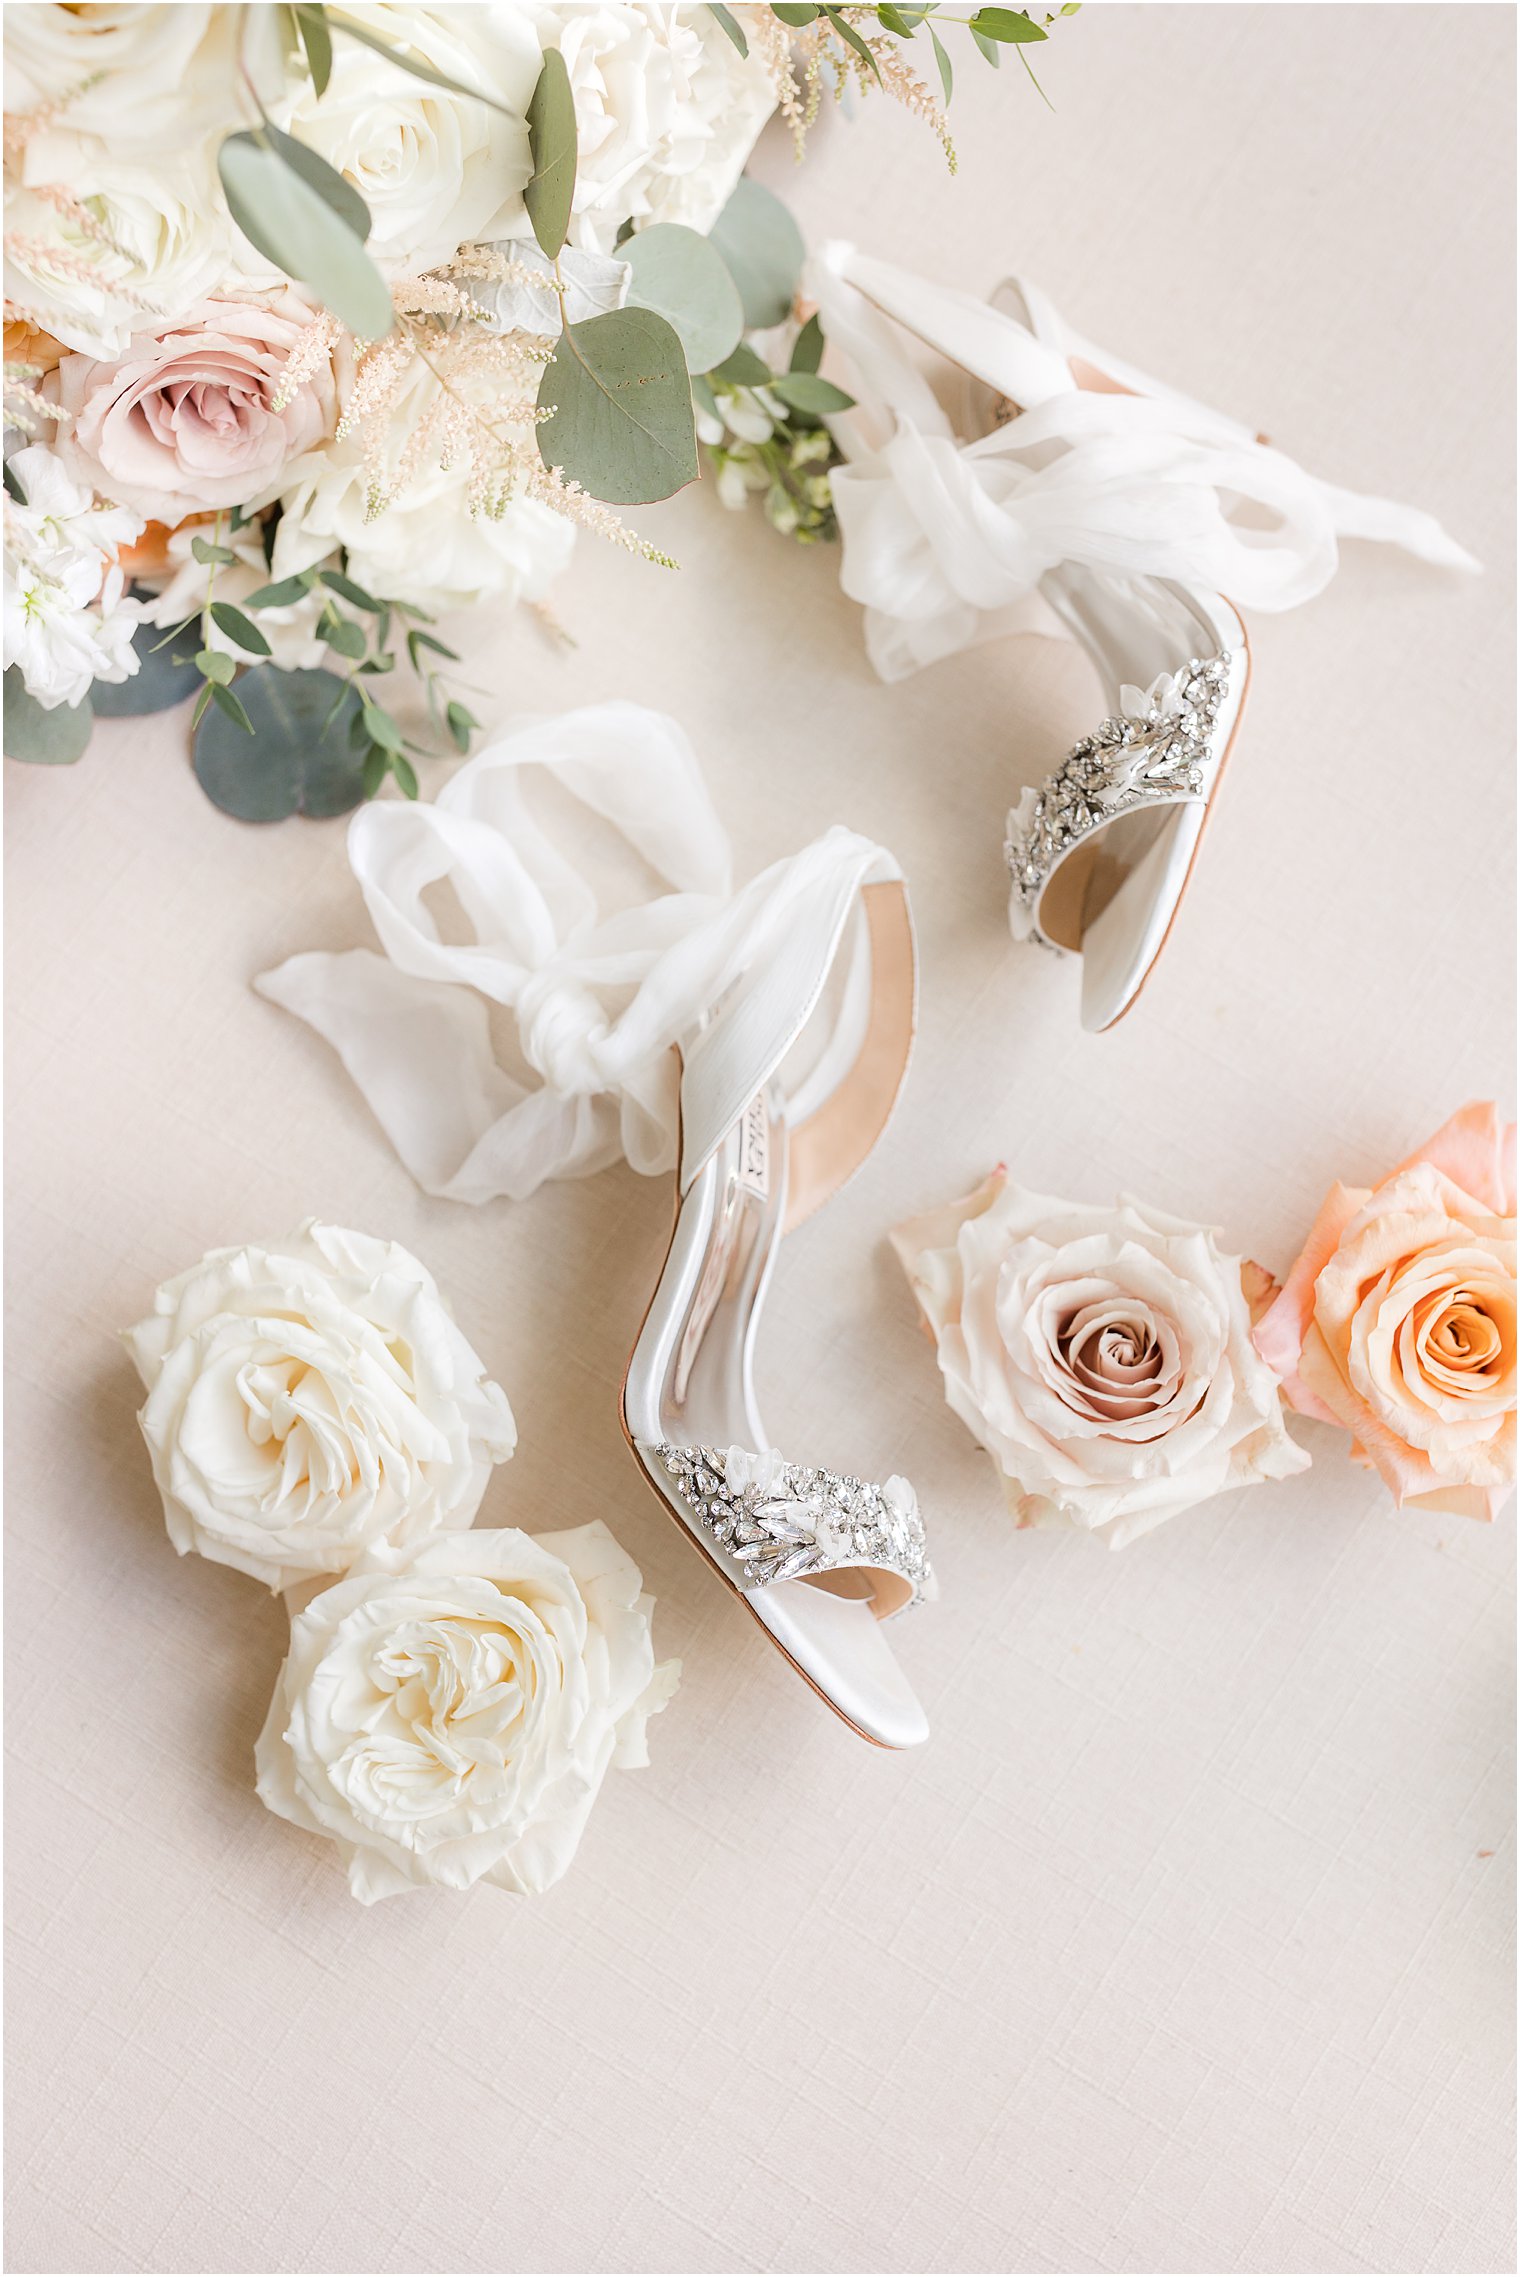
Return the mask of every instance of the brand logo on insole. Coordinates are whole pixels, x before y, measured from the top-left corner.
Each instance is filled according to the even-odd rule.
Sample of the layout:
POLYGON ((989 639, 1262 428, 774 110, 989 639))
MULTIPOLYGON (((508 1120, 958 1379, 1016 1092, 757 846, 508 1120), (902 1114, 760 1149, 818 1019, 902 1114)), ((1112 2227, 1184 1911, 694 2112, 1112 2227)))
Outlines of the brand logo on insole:
POLYGON ((746 1109, 741 1125, 738 1176, 740 1186, 759 1197, 767 1197, 769 1190, 769 1128, 764 1098, 758 1094, 746 1109))

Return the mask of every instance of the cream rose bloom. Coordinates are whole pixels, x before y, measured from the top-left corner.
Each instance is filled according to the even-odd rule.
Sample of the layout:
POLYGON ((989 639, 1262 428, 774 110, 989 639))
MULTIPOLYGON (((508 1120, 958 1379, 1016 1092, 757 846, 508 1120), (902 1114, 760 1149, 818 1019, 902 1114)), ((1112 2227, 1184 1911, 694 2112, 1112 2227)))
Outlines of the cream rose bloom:
POLYGON ((1276 1380, 1253 1348, 1239 1260, 1223 1254, 1210 1230, 1170 1218, 1127 1197, 1111 1210, 1058 1202, 1009 1184, 1000 1168, 974 1195, 899 1227, 891 1237, 935 1339, 948 1403, 999 1465, 1010 1509, 1020 1527, 1054 1521, 1107 1532, 1115 1549, 1210 1496, 1305 1469, 1310 1458, 1287 1437, 1276 1380))
MULTIPOLYGON (((677 222, 706 233, 721 211, 775 102, 775 87, 756 52, 743 59, 705 7, 683 8, 626 0, 614 5, 544 5, 528 0, 520 9, 532 22, 542 46, 560 48, 575 101, 578 148, 571 237, 582 247, 609 254, 622 221, 677 222)), ((519 12, 511 0, 498 0, 492 16, 519 12)))
POLYGON ((174 1546, 237 1568, 277 1589, 349 1568, 364 1552, 471 1525, 492 1466, 511 1456, 517 1435, 507 1400, 451 1317, 429 1272, 402 1246, 310 1221, 286 1240, 216 1251, 157 1290, 153 1312, 124 1338, 149 1395, 139 1417, 174 1546))
POLYGON ((1299 1257, 1257 1330, 1257 1346, 1284 1378, 1286 1395, 1295 1410, 1351 1431, 1355 1459, 1379 1472, 1400 1504, 1491 1520, 1516 1480, 1517 1326, 1515 1133, 1492 1102, 1470 1103, 1375 1188, 1332 1187, 1299 1257))
POLYGON ((11 4, 5 10, 6 109, 14 114, 34 110, 69 92, 71 100, 43 132, 63 139, 63 147, 38 159, 54 168, 48 178, 70 184, 76 179, 67 169, 76 136, 93 137, 112 148, 150 151, 156 163, 190 136, 204 136, 208 121, 241 124, 237 92, 237 46, 244 9, 185 0, 172 4, 147 4, 147 0, 115 0, 115 4, 11 4))
POLYGON ((393 46, 408 47, 465 87, 478 87, 508 111, 415 78, 387 57, 338 33, 331 83, 319 99, 307 81, 284 107, 279 122, 350 181, 371 211, 369 251, 388 274, 416 273, 448 260, 464 242, 507 235, 523 222, 522 190, 532 171, 526 113, 543 60, 528 11, 517 6, 452 5, 434 8, 357 0, 348 12, 393 46))
POLYGON ((66 356, 44 385, 70 419, 55 447, 71 470, 103 494, 169 526, 198 511, 262 505, 282 489, 288 464, 330 433, 336 418, 336 385, 330 363, 324 363, 277 408, 284 363, 314 312, 293 289, 284 288, 256 301, 209 300, 193 305, 174 320, 135 333, 125 355, 116 361, 66 356))
POLYGON ((361 1569, 322 1593, 292 1622, 291 1644, 256 1751, 258 1793, 272 1811, 339 1844, 354 1895, 365 1903, 428 1884, 462 1890, 484 1881, 523 1895, 543 1891, 569 1866, 607 1771, 647 1765, 646 1724, 676 1688, 678 1663, 654 1663, 648 1599, 638 1570, 601 1523, 536 1539, 515 1530, 480 1530, 438 1535, 379 1570, 361 1569))
POLYGON ((56 174, 34 164, 35 152, 27 147, 25 180, 6 190, 5 294, 68 348, 108 360, 124 353, 135 331, 175 316, 225 283, 230 270, 232 233, 216 176, 213 148, 209 145, 190 155, 166 153, 155 161, 123 159, 110 150, 61 159, 62 184, 90 218, 89 225, 72 208, 60 208, 38 193, 56 174))

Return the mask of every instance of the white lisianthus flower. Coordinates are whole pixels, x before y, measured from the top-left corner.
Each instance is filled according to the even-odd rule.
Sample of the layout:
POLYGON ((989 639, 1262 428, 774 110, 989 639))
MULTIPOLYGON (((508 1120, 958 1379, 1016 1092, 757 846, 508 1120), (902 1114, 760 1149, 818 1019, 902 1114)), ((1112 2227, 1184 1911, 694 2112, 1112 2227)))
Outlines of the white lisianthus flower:
POLYGON ((758 55, 742 58, 706 8, 678 9, 644 0, 617 0, 617 4, 541 4, 541 0, 497 0, 490 13, 528 17, 543 48, 558 47, 565 61, 575 104, 578 144, 572 237, 579 246, 611 253, 621 222, 677 222, 705 233, 720 213, 775 102, 775 88, 758 55))
POLYGON ((81 702, 96 679, 121 682, 136 672, 138 660, 131 642, 142 611, 125 593, 125 577, 116 562, 117 549, 130 541, 141 527, 139 516, 120 508, 98 506, 91 491, 70 478, 50 449, 37 443, 14 453, 9 463, 25 494, 25 504, 6 497, 3 587, 3 651, 5 668, 18 665, 28 691, 45 710, 81 702))
POLYGON ((1213 1233, 1125 1198, 1112 1209, 1057 1202, 1010 1184, 1000 1168, 973 1195, 896 1228, 891 1238, 935 1340, 947 1402, 997 1464, 1016 1525, 1059 1523, 1106 1532, 1115 1548, 1212 1496, 1308 1468, 1309 1456, 1287 1436, 1278 1380, 1255 1351, 1240 1259, 1222 1252, 1213 1233))
POLYGON ((139 1416, 174 1546, 234 1567, 278 1589, 346 1569, 369 1550, 403 1547, 473 1522, 493 1465, 511 1456, 517 1433, 507 1399, 457 1326, 425 1266, 402 1246, 312 1221, 284 1240, 216 1251, 158 1289, 152 1313, 124 1337, 149 1396, 139 1416))
POLYGON ((367 248, 387 275, 412 274, 445 262, 466 242, 509 235, 526 227, 521 192, 533 170, 525 115, 543 60, 528 11, 517 7, 453 6, 429 8, 377 0, 357 0, 348 12, 392 46, 413 48, 428 62, 466 87, 478 87, 511 115, 481 101, 417 79, 387 57, 336 33, 337 58, 328 88, 319 99, 307 81, 280 108, 279 123, 346 177, 364 198, 372 218, 367 248))
MULTIPOLYGON (((169 534, 163 546, 165 564, 150 596, 140 604, 144 621, 166 628, 178 626, 203 610, 209 571, 193 557, 193 538, 210 536, 209 524, 184 524, 169 534)), ((315 635, 326 597, 315 587, 298 601, 277 607, 261 607, 253 617, 270 644, 272 663, 282 670, 315 668, 331 664, 331 650, 315 635)), ((218 542, 237 557, 234 562, 217 564, 213 597, 245 609, 249 596, 274 581, 265 560, 259 533, 251 525, 232 533, 223 521, 218 542)), ((198 629, 197 641, 246 663, 249 656, 214 621, 198 629)))
POLYGON ((600 1522, 536 1539, 511 1529, 436 1535, 402 1558, 373 1559, 313 1600, 292 1622, 291 1644, 256 1751, 258 1795, 278 1815, 338 1843, 355 1897, 366 1903, 430 1884, 462 1891, 484 1881, 518 1894, 537 1894, 559 1879, 570 1864, 608 1769, 647 1766, 647 1723, 675 1691, 680 1664, 654 1662, 649 1599, 638 1570, 600 1522))

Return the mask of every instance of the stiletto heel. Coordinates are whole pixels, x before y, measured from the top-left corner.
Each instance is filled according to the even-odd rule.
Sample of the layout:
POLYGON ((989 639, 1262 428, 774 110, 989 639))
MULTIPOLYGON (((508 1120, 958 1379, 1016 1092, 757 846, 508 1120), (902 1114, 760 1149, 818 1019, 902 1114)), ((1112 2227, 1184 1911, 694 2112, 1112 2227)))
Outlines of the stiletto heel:
POLYGON ((671 1246, 624 1378, 622 1424, 645 1479, 709 1565, 736 1592, 785 1657, 856 1732, 884 1748, 906 1748, 928 1737, 925 1716, 881 1633, 880 1623, 934 1592, 914 1490, 895 1476, 881 1485, 786 1459, 770 1446, 755 1403, 751 1366, 759 1318, 781 1240, 858 1169, 884 1130, 907 1066, 915 1019, 915 952, 904 883, 889 854, 839 829, 769 875, 783 890, 766 897, 739 976, 683 1052, 677 1206, 671 1246))

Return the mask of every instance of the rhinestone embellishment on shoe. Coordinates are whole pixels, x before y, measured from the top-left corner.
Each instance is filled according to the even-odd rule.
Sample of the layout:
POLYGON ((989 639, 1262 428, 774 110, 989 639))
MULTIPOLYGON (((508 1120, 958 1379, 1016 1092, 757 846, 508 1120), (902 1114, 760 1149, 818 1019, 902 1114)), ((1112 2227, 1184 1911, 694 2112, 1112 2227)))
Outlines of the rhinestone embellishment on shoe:
POLYGON ((882 1488, 849 1476, 791 1464, 776 1453, 659 1443, 651 1450, 667 1473, 678 1496, 723 1556, 740 1587, 748 1588, 852 1566, 885 1568, 911 1582, 914 1604, 935 1593, 916 1496, 907 1481, 894 1476, 882 1488))
POLYGON ((1232 656, 1227 650, 1211 658, 1190 660, 1175 676, 1162 675, 1130 716, 1110 717, 1092 735, 1080 741, 1042 785, 1026 789, 1009 816, 1005 855, 1012 878, 1011 916, 1016 934, 1040 939, 1033 914, 1052 871, 1085 836, 1123 813, 1146 805, 1184 803, 1205 797, 1205 770, 1211 760, 1220 710, 1230 683, 1232 656))

